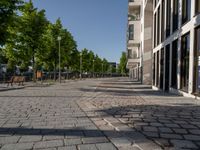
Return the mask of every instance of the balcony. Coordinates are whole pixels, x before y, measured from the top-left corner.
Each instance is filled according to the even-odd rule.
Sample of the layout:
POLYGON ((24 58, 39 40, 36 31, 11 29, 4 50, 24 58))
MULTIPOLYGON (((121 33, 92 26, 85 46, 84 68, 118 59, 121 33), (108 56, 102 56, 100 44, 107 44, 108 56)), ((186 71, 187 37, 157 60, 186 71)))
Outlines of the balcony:
POLYGON ((137 7, 142 5, 142 0, 129 0, 129 7, 137 7))
POLYGON ((140 63, 140 58, 136 59, 128 59, 126 66, 126 67, 130 69, 131 68, 136 68, 140 63))

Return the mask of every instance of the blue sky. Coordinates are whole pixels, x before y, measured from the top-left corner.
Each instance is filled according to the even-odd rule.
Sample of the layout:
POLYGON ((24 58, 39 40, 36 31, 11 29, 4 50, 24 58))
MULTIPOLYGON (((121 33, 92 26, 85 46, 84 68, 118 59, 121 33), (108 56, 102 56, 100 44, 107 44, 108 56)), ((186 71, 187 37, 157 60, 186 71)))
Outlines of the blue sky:
POLYGON ((69 30, 72 34, 77 42, 78 48, 80 50, 86 48, 93 51, 98 54, 101 58, 105 58, 109 61, 119 62, 120 56, 121 56, 121 52, 126 50, 126 38, 127 18, 127 14, 128 0, 33 0, 34 6, 40 9, 46 9, 46 15, 49 20, 54 23, 56 19, 60 17, 62 21, 63 26, 69 30))

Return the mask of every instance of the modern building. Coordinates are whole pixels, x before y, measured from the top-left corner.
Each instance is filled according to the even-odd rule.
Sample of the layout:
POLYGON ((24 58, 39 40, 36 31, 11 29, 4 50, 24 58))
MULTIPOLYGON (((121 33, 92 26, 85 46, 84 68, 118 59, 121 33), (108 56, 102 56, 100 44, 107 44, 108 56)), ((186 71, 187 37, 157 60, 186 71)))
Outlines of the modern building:
POLYGON ((129 0, 128 7, 128 20, 127 41, 127 56, 128 60, 127 63, 127 67, 129 70, 129 75, 131 79, 140 81, 143 83, 148 84, 152 84, 152 53, 153 21, 153 0, 129 0))
POLYGON ((187 96, 200 96, 200 0, 153 0, 153 22, 154 26, 153 37, 153 64, 152 68, 153 72, 153 88, 177 93, 181 93, 187 96))

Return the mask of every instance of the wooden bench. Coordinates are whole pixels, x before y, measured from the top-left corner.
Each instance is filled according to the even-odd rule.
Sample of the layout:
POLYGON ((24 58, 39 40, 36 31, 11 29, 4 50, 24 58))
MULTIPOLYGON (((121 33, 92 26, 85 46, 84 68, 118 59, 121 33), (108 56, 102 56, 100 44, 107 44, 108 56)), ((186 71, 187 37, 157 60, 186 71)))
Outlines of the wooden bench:
POLYGON ((24 84, 25 78, 24 76, 12 76, 10 80, 5 82, 7 83, 7 86, 9 86, 9 83, 12 87, 13 85, 13 83, 18 83, 18 87, 19 86, 21 85, 19 84, 24 85, 23 82, 24 84))

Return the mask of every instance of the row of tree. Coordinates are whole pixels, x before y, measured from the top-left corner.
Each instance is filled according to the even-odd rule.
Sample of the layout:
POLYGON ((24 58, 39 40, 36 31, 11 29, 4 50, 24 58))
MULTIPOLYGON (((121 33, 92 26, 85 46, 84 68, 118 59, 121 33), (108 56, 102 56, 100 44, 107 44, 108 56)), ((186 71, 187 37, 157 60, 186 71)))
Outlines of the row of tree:
POLYGON ((39 10, 33 6, 33 4, 31 0, 29 2, 25 2, 21 0, 1 0, 0 3, 0 55, 0 63, 4 63, 8 64, 9 70, 14 70, 15 66, 20 66, 21 71, 26 71, 28 68, 28 66, 32 66, 34 75, 38 69, 57 72, 55 71, 58 69, 59 57, 59 48, 58 43, 60 42, 61 66, 62 70, 69 69, 73 71, 80 71, 80 68, 84 72, 108 72, 110 69, 109 63, 106 59, 102 59, 91 51, 84 49, 82 51, 78 51, 76 42, 70 32, 62 26, 61 20, 59 18, 54 24, 47 20, 44 10, 39 10), (82 66, 80 63, 82 58, 82 66), (58 37, 60 37, 60 41, 59 41, 58 37))

